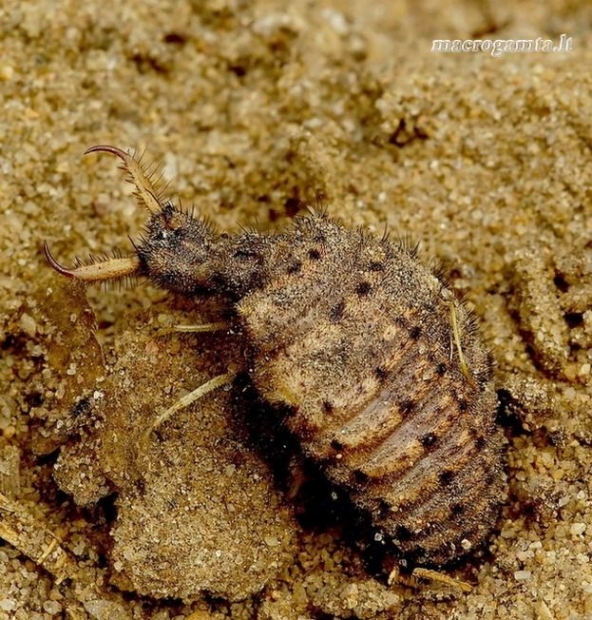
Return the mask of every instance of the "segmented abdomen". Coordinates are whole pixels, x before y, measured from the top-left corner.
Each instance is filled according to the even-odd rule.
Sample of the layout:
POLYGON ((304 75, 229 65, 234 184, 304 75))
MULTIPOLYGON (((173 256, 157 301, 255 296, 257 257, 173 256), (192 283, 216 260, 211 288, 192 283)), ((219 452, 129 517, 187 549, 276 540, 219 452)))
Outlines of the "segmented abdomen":
POLYGON ((292 407, 286 425, 299 440, 305 454, 317 462, 331 481, 346 489, 352 502, 369 513, 374 527, 386 534, 404 554, 423 564, 442 564, 459 557, 482 542, 492 528, 504 493, 501 434, 494 420, 496 406, 487 354, 478 340, 466 310, 411 253, 376 240, 361 239, 359 233, 331 228, 327 234, 340 234, 336 256, 311 254, 306 242, 280 251, 290 253, 288 262, 301 264, 297 274, 274 279, 270 286, 241 300, 238 309, 254 352, 251 379, 267 401, 292 407), (331 269, 333 263, 342 266, 338 272, 331 269))

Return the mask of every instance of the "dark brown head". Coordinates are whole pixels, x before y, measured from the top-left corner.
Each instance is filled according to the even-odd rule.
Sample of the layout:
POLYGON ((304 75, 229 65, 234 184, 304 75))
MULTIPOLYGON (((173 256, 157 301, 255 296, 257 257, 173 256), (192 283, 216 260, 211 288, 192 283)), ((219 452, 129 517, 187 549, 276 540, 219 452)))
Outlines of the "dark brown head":
POLYGON ((136 158, 116 147, 105 145, 100 145, 88 149, 85 154, 96 152, 108 152, 120 158, 123 163, 123 168, 128 174, 128 181, 134 185, 137 199, 152 214, 140 243, 134 246, 136 252, 126 257, 111 258, 99 261, 94 260, 85 265, 79 260, 76 267, 71 269, 66 268, 56 261, 45 242, 44 248, 47 260, 54 269, 63 275, 87 282, 97 282, 144 275, 163 288, 188 294, 200 289, 207 290, 211 267, 210 262, 216 253, 216 243, 220 238, 204 220, 195 218, 178 208, 171 201, 164 201, 144 168, 136 158))
POLYGON ((44 247, 47 260, 54 269, 63 275, 85 282, 99 282, 139 276, 146 277, 160 287, 189 296, 200 293, 221 293, 235 299, 260 286, 265 270, 265 257, 267 245, 264 237, 255 233, 244 233, 240 235, 219 234, 202 218, 196 218, 162 197, 140 160, 116 147, 104 145, 89 148, 85 153, 108 152, 121 159, 129 181, 134 185, 136 198, 143 207, 147 208, 151 215, 139 244, 134 244, 135 252, 129 256, 90 261, 84 265, 80 260, 75 268, 69 269, 57 262, 50 252, 46 242, 44 247))
POLYGON ((136 250, 139 261, 138 271, 162 288, 186 294, 190 294, 216 289, 211 279, 214 264, 218 262, 220 236, 202 219, 195 219, 192 215, 177 208, 172 202, 167 202, 157 213, 153 214, 146 228, 146 232, 136 250))

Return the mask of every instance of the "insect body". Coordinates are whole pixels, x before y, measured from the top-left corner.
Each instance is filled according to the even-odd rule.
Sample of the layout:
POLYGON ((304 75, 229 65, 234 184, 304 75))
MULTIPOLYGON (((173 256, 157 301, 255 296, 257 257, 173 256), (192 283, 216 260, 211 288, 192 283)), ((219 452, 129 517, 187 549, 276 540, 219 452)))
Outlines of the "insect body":
POLYGON ((131 275, 144 276, 164 288, 189 297, 201 294, 217 294, 225 297, 249 352, 245 370, 262 399, 288 413, 284 423, 298 440, 305 455, 317 463, 331 482, 346 490, 353 503, 370 515, 373 526, 394 544, 403 556, 420 565, 442 565, 455 560, 486 541, 505 495, 502 434, 495 422, 496 400, 491 380, 491 365, 470 314, 438 277, 418 261, 415 250, 359 230, 350 230, 320 213, 297 219, 288 231, 275 234, 254 233, 222 234, 161 198, 135 158, 114 147, 96 146, 89 151, 107 151, 121 158, 140 199, 152 212, 145 235, 132 256, 67 269, 58 264, 46 248, 47 260, 61 273, 81 280, 96 281, 131 275))

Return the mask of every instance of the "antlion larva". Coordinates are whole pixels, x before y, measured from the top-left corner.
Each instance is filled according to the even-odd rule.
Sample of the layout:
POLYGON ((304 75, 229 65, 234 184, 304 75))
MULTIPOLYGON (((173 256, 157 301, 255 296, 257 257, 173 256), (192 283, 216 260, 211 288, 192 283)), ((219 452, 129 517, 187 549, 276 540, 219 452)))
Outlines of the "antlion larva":
MULTIPOLYGON (((495 420, 496 404, 489 357, 478 336, 474 319, 445 283, 417 259, 415 249, 359 230, 350 230, 319 212, 296 219, 287 232, 219 234, 209 225, 162 198, 136 158, 113 146, 95 146, 86 152, 108 152, 120 158, 141 203, 152 212, 144 236, 129 257, 105 260, 67 270, 55 261, 46 246, 47 259, 58 272, 90 283, 128 276, 144 276, 161 287, 188 297, 215 294, 224 298, 247 354, 243 371, 261 397, 285 416, 284 423, 299 443, 304 454, 318 464, 330 482, 345 490, 354 505, 368 513, 374 528, 414 565, 445 565, 483 544, 493 527, 505 492, 502 433, 495 420)), ((162 423, 173 411, 233 378, 230 374, 216 377, 159 417, 148 429, 162 423)))

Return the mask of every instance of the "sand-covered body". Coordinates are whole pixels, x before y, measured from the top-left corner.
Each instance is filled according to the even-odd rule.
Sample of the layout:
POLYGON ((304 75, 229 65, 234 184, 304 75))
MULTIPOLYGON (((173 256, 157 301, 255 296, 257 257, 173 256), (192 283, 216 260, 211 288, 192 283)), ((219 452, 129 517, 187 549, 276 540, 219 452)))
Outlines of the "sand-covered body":
POLYGON ((249 367, 253 383, 265 400, 289 411, 285 424, 298 439, 305 454, 319 464, 330 480, 346 489, 353 503, 369 512, 374 526, 392 540, 404 554, 419 563, 444 564, 479 546, 491 530, 505 494, 500 429, 495 423, 496 399, 490 379, 490 364, 470 314, 445 285, 417 259, 415 249, 349 229, 321 216, 302 218, 289 232, 266 239, 259 256, 262 272, 268 274, 262 287, 247 294, 236 304, 253 356, 249 367), (460 336, 460 350, 455 343, 455 330, 460 336))

